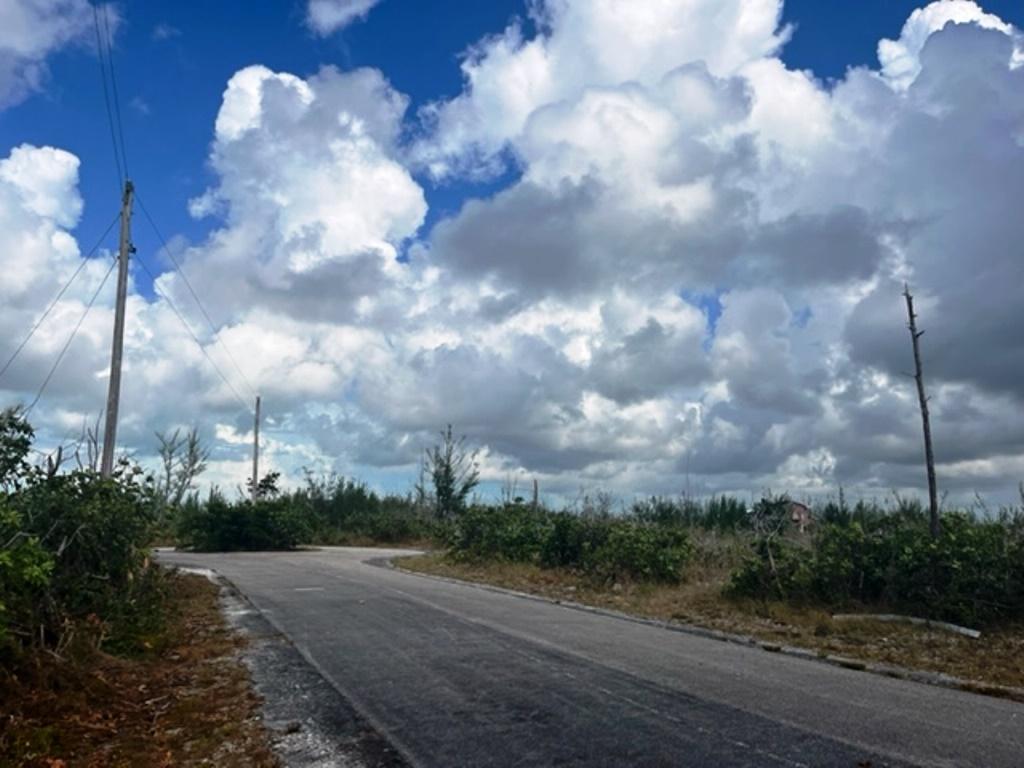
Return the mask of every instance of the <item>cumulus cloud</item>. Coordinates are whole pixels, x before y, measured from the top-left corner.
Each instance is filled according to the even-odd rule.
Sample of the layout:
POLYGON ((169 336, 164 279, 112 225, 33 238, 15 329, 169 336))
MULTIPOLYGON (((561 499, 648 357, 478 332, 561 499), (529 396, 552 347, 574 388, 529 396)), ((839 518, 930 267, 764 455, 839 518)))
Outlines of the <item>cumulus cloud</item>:
POLYGON ((938 0, 922 8, 915 9, 906 22, 898 40, 882 39, 879 44, 878 53, 882 74, 896 89, 907 89, 921 72, 921 52, 931 35, 951 24, 973 24, 983 28, 996 30, 1011 35, 1012 27, 997 16, 986 12, 974 0, 938 0))
POLYGON ((313 31, 322 36, 327 36, 365 17, 369 12, 380 0, 309 0, 307 10, 307 22, 313 31))
POLYGON ((466 166, 467 157, 477 162, 489 160, 521 135, 531 117, 543 106, 578 100, 588 89, 633 83, 652 87, 679 65, 701 61, 714 76, 729 76, 746 64, 776 51, 789 33, 778 28, 782 8, 780 0, 656 0, 642 3, 619 3, 612 0, 584 3, 573 0, 547 0, 531 5, 533 21, 540 31, 535 37, 526 40, 521 23, 513 23, 501 34, 484 40, 470 49, 461 65, 467 88, 458 98, 432 105, 425 113, 435 129, 429 140, 418 147, 417 158, 439 176, 466 166))
MULTIPOLYGON (((688 477, 694 492, 780 490, 817 495, 839 486, 870 494, 921 487, 921 440, 914 394, 903 374, 911 364, 900 293, 906 279, 918 295, 943 486, 965 497, 977 490, 1007 498, 1024 454, 1019 245, 1024 234, 1015 206, 1024 194, 1024 69, 1016 65, 1017 31, 967 2, 948 0, 920 9, 874 69, 859 68, 830 85, 779 60, 781 4, 772 0, 623 3, 552 0, 532 5, 534 35, 518 24, 474 45, 464 62, 465 90, 416 116, 380 71, 324 69, 308 78, 251 66, 230 78, 214 128, 210 161, 216 181, 190 208, 213 222, 208 238, 182 246, 181 260, 212 312, 217 331, 201 336, 207 352, 230 374, 225 345, 271 406, 270 460, 294 477, 302 465, 394 478, 410 472, 419 452, 447 422, 485 449, 487 477, 531 473, 548 493, 572 494, 581 484, 631 492, 678 492, 688 477), (487 176, 503 163, 515 164, 514 181, 424 230, 427 207, 421 170, 456 179, 487 176)), ((71 233, 78 219, 77 159, 58 150, 25 147, 0 162, 0 222, 5 254, 35 248, 45 269, 12 265, 5 284, 4 327, 23 327, 81 256, 71 233)), ((134 369, 127 397, 125 439, 142 450, 151 427, 181 420, 159 392, 189 393, 219 427, 218 481, 243 481, 247 418, 163 303, 132 294, 129 358, 134 369)), ((56 430, 102 391, 104 303, 99 309, 95 351, 85 344, 69 369, 89 384, 81 395, 63 391, 41 418, 56 430)), ((182 307, 192 306, 176 274, 157 282, 182 307)), ((41 367, 47 348, 41 339, 26 359, 41 367)), ((28 391, 34 370, 9 388, 12 393, 28 391)))
MULTIPOLYGON (((8 0, 0 6, 0 109, 18 102, 34 91, 41 87, 47 75, 46 58, 55 51, 69 44, 87 39, 92 30, 93 12, 88 0, 8 0)), ((117 13, 110 9, 102 10, 116 27, 117 13)))

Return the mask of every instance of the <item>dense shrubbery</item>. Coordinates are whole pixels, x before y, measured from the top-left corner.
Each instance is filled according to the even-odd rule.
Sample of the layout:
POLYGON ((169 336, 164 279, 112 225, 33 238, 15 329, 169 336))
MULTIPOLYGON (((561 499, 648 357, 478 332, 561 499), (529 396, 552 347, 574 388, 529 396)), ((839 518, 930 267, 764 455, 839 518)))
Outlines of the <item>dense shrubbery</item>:
POLYGON ((32 431, 12 410, 0 415, 0 485, 5 489, 0 498, 0 642, 9 647, 33 643, 62 647, 76 638, 128 650, 160 622, 161 576, 149 563, 148 552, 154 508, 152 483, 139 469, 122 462, 113 478, 105 479, 89 469, 60 473, 56 467, 30 467, 25 460, 31 441, 32 431))
POLYGON ((713 497, 703 502, 688 498, 680 498, 654 497, 636 502, 632 505, 631 514, 639 521, 665 526, 696 528, 721 532, 731 532, 749 528, 750 521, 746 505, 734 497, 723 496, 713 497))
POLYGON ((349 545, 369 544, 400 544, 430 538, 436 529, 433 520, 407 497, 386 495, 382 497, 359 482, 333 476, 320 478, 309 475, 305 487, 288 493, 267 492, 255 503, 247 499, 231 501, 214 489, 204 501, 194 495, 184 500, 177 511, 176 539, 179 546, 201 551, 270 550, 288 550, 303 544, 349 545))
POLYGON ((733 594, 767 599, 780 598, 839 607, 870 605, 937 619, 979 624, 1024 617, 1024 515, 1006 515, 994 520, 979 520, 965 513, 944 513, 940 538, 931 538, 926 515, 911 507, 888 514, 873 512, 856 519, 822 524, 812 540, 804 545, 779 537, 760 537, 755 540, 750 558, 733 575, 730 589, 733 594))
POLYGON ((570 568, 604 581, 626 579, 675 583, 682 578, 682 570, 691 552, 689 537, 684 529, 625 518, 583 516, 568 512, 555 513, 522 504, 509 504, 502 506, 474 506, 462 513, 449 529, 447 542, 452 557, 464 560, 498 559, 513 562, 534 562, 546 567, 570 568))
POLYGON ((308 510, 289 498, 266 498, 253 502, 247 499, 230 501, 214 489, 204 502, 193 496, 184 502, 179 513, 177 532, 179 546, 200 551, 264 551, 292 549, 312 539, 308 510))
POLYGON ((313 541, 324 544, 401 543, 431 538, 434 529, 426 509, 415 504, 409 497, 392 495, 380 496, 360 482, 336 476, 318 477, 307 475, 305 487, 290 496, 292 503, 308 509, 313 541))

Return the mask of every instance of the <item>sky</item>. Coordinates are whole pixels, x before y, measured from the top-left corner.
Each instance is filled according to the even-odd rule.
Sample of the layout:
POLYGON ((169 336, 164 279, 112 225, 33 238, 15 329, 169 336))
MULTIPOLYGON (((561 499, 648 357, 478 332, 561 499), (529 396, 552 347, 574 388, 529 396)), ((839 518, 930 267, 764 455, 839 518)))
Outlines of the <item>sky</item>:
MULTIPOLYGON (((157 431, 197 426, 214 451, 206 481, 234 489, 248 477, 252 396, 264 397, 266 465, 298 483, 306 470, 359 476, 381 490, 407 491, 421 454, 448 422, 478 450, 487 493, 512 480, 557 502, 602 489, 619 495, 788 492, 802 498, 920 493, 925 476, 902 284, 911 284, 919 307, 941 488, 953 500, 1013 501, 1024 474, 1024 312, 1021 308, 1024 161, 1024 6, 1017 0, 819 2, 815 0, 492 0, 293 0, 205 3, 122 0, 97 7, 109 24, 127 168, 153 224, 137 205, 119 445, 144 463, 152 463, 157 431)), ((94 292, 98 297, 31 415, 42 449, 73 440, 104 408, 114 281, 104 282, 117 228, 91 251, 119 210, 120 184, 105 105, 92 8, 86 0, 0 0, 0 366, 7 361, 70 277, 78 276, 0 379, 0 405, 30 404, 94 292)))

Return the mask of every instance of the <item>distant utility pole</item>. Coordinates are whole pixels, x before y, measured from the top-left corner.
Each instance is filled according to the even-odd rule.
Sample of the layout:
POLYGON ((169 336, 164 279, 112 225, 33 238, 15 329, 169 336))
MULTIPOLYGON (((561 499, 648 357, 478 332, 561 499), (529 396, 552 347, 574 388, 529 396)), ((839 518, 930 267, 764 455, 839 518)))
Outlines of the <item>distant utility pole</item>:
POLYGON ((258 500, 259 492, 259 437, 261 398, 257 394, 255 402, 254 433, 253 452, 252 487, 252 500, 254 504, 258 500))
POLYGON ((933 538, 940 536, 940 527, 934 458, 932 443, 928 398, 925 391, 919 341, 924 331, 917 331, 916 316, 914 310, 913 297, 909 291, 909 287, 905 284, 904 296, 906 301, 909 321, 908 325, 912 339, 915 368, 915 378, 923 426, 927 476, 929 495, 930 529, 933 538))
POLYGON ((129 258, 134 249, 131 243, 131 222, 134 187, 130 180, 125 181, 122 204, 118 264, 118 277, 110 372, 106 410, 106 419, 101 464, 101 475, 110 478, 113 470, 119 407, 127 290, 129 258))

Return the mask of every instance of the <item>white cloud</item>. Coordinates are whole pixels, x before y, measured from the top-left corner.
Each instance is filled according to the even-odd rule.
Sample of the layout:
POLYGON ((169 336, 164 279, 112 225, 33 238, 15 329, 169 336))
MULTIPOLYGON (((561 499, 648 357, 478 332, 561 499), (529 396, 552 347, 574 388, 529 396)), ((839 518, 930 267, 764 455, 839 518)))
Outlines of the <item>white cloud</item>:
POLYGON ((309 0, 307 11, 307 21, 312 30, 322 36, 327 36, 365 17, 369 12, 380 0, 309 0))
MULTIPOLYGON (((5 0, 0 6, 0 108, 16 103, 33 91, 41 87, 47 75, 45 59, 55 51, 71 43, 88 40, 93 27, 93 13, 88 0, 5 0)), ((116 29, 118 17, 114 9, 102 9, 116 29)))
MULTIPOLYGON (((273 464, 294 478, 303 464, 378 477, 403 475, 446 422, 485 448, 489 475, 538 475, 545 494, 573 494, 582 483, 631 493, 679 491, 689 476, 694 493, 771 488, 813 495, 842 484, 853 494, 920 487, 920 428, 914 397, 904 377, 909 346, 899 291, 904 278, 918 291, 942 484, 965 497, 975 489, 1007 497, 1024 452, 1019 243, 1024 237, 1015 202, 1024 197, 1024 69, 1014 67, 1014 36, 995 22, 940 24, 924 8, 901 43, 918 67, 911 88, 896 87, 902 70, 857 69, 827 87, 811 73, 790 70, 775 55, 782 39, 776 2, 581 3, 555 0, 534 7, 541 33, 531 40, 515 28, 481 42, 467 60, 465 92, 433 107, 436 133, 409 132, 408 102, 376 70, 324 70, 308 78, 252 66, 231 77, 214 130, 211 161, 216 183, 193 203, 194 214, 214 217, 212 233, 180 254, 218 329, 201 337, 211 358, 243 389, 218 339, 230 348, 277 423, 268 433, 273 464), (447 173, 485 174, 510 151, 521 172, 516 181, 422 232, 426 198, 409 167, 421 161, 447 173)), ((152 430, 181 421, 180 401, 196 402, 211 439, 219 423, 218 480, 244 480, 247 418, 164 304, 132 295, 124 414, 126 443, 146 452, 152 430)), ((24 329, 80 258, 70 231, 78 218, 77 159, 58 150, 23 147, 0 162, 0 256, 26 250, 36 259, 4 261, 2 327, 24 329)), ((110 299, 104 297, 39 420, 53 433, 101 403, 110 299)), ((33 342, 9 394, 29 392, 83 303, 78 292, 56 309, 60 320, 33 342)), ((177 276, 166 273, 158 283, 203 328, 177 276)))
POLYGON ((1012 33, 1012 27, 997 16, 986 12, 974 0, 938 0, 913 11, 904 26, 898 40, 882 39, 878 47, 878 55, 882 68, 882 75, 897 89, 904 90, 910 86, 921 71, 920 54, 930 36, 950 24, 975 24, 983 28, 998 30, 1007 34, 1012 33))
POLYGON ((520 136, 532 114, 544 106, 577 100, 589 88, 618 87, 629 82, 652 87, 678 66, 700 62, 715 76, 730 76, 746 64, 776 51, 788 34, 778 29, 782 0, 651 0, 641 3, 623 3, 612 0, 544 0, 531 6, 535 23, 543 31, 527 41, 519 24, 510 25, 502 34, 483 41, 469 50, 462 66, 467 90, 455 99, 433 105, 426 113, 436 132, 418 149, 417 158, 440 176, 465 166, 467 159, 489 158, 520 136))

